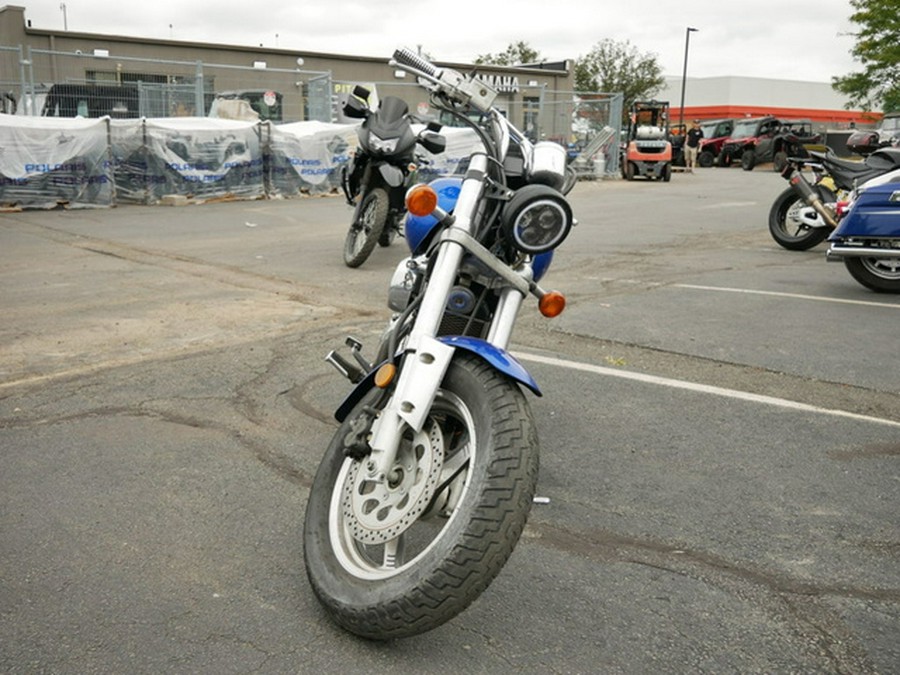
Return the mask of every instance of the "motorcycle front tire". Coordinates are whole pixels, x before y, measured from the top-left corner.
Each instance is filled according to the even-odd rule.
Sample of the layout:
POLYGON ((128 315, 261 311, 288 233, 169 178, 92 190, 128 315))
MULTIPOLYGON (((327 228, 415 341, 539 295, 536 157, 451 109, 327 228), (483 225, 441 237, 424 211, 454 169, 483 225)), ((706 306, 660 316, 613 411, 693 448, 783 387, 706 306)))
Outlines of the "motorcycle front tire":
MULTIPOLYGON (((315 476, 307 504, 303 541, 306 569, 311 587, 332 620, 344 629, 365 638, 383 640, 406 637, 429 631, 458 615, 486 589, 508 559, 523 530, 532 504, 538 472, 538 443, 533 417, 523 393, 512 381, 472 354, 458 354, 451 362, 426 423, 432 443, 442 447, 444 472, 452 468, 452 476, 442 475, 424 513, 410 514, 407 528, 386 544, 362 544, 367 534, 364 512, 347 507, 354 495, 376 490, 363 479, 366 459, 356 460, 345 457, 342 447, 352 419, 372 400, 364 398, 336 433, 315 476), (363 464, 354 475, 354 462, 363 464)), ((399 449, 396 476, 414 469, 421 474, 423 458, 430 454, 415 437, 407 443, 415 449, 399 449)), ((409 504, 400 499, 383 517, 393 522, 409 504)))
POLYGON ((400 232, 400 230, 403 214, 392 214, 389 214, 388 221, 382 231, 377 244, 381 247, 389 247, 400 232))
POLYGON ((843 260, 847 270, 856 281, 873 291, 884 293, 900 293, 900 263, 895 259, 887 259, 868 257, 848 257, 843 260))
POLYGON ((388 193, 383 188, 374 188, 362 197, 363 201, 360 207, 358 221, 352 224, 345 239, 343 254, 345 264, 349 267, 354 268, 358 267, 364 263, 375 247, 381 235, 386 223, 389 207, 388 193))
MULTIPOLYGON (((817 245, 826 239, 833 228, 826 226, 816 228, 802 227, 790 218, 793 210, 805 207, 804 199, 789 187, 780 194, 774 201, 769 213, 768 222, 770 233, 774 240, 785 249, 798 251, 807 250, 817 245)), ((821 185, 814 186, 822 201, 827 203, 836 201, 836 196, 829 190, 821 185)))

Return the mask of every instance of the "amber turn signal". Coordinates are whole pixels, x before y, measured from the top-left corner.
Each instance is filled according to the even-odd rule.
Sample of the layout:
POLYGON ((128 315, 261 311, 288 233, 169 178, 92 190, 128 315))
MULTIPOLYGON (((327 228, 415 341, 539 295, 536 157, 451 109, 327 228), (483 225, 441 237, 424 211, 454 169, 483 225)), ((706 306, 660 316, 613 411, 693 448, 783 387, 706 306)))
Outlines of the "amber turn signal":
POLYGON ((378 370, 375 375, 374 383, 376 387, 383 389, 387 388, 391 383, 396 375, 397 369, 393 363, 384 363, 378 370))
POLYGON ((413 187, 407 192, 406 199, 406 205, 408 212, 416 216, 426 216, 432 213, 438 205, 438 196, 434 189, 427 185, 421 184, 413 187))
POLYGON ((556 291, 550 291, 541 297, 539 303, 539 309, 542 315, 548 318, 553 318, 561 314, 565 307, 566 303, 565 296, 556 291))

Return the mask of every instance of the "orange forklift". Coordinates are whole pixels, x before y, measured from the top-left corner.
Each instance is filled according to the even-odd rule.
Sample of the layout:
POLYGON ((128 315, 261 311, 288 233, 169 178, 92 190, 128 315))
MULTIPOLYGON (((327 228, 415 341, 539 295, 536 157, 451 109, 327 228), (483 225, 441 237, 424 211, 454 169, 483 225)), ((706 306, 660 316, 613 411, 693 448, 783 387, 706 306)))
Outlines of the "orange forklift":
POLYGON ((672 172, 672 146, 669 135, 669 103, 665 101, 634 101, 630 112, 626 140, 623 145, 620 164, 623 177, 631 181, 637 176, 659 180, 670 181, 672 172))

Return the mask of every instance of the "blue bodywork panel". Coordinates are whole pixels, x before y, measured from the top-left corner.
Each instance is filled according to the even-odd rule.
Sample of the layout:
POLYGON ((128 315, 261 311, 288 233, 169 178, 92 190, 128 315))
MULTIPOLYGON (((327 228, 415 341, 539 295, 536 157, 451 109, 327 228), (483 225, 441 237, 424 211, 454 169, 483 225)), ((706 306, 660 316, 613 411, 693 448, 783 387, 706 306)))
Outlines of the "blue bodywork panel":
POLYGON ((838 227, 828 239, 834 241, 849 237, 881 237, 896 238, 900 237, 900 182, 891 182, 864 190, 848 213, 840 222, 838 227))

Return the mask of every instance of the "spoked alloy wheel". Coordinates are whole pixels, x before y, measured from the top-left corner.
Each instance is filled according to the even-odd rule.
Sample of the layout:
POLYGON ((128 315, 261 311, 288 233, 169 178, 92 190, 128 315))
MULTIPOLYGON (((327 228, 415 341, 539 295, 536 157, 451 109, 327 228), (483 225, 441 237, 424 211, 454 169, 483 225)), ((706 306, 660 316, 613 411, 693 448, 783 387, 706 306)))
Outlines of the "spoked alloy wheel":
POLYGON ((375 188, 363 197, 363 201, 359 211, 359 220, 351 225, 344 243, 344 261, 347 266, 353 268, 360 266, 370 255, 381 235, 387 219, 389 206, 387 192, 380 188, 375 188))
POLYGON ((865 287, 877 292, 900 293, 900 258, 850 257, 844 258, 845 265, 852 276, 865 287))
POLYGON ((343 456, 343 440, 351 421, 363 407, 356 409, 336 434, 314 479, 306 512, 304 546, 307 572, 312 588, 332 618, 345 629, 367 638, 390 639, 418 634, 434 628, 460 613, 485 589, 509 557, 525 525, 533 497, 538 467, 538 447, 532 415, 520 390, 480 359, 461 354, 452 361, 422 433, 407 432, 387 481, 379 484, 367 478, 367 459, 355 460, 343 456))
MULTIPOLYGON (((776 198, 770 210, 768 221, 770 233, 777 243, 788 250, 807 250, 824 241, 833 228, 827 226, 817 227, 811 227, 801 216, 811 208, 806 203, 790 186, 776 198)), ((824 203, 835 202, 837 198, 835 194, 821 185, 816 185, 815 189, 824 203)), ((821 223, 821 217, 817 214, 816 218, 821 223)))

